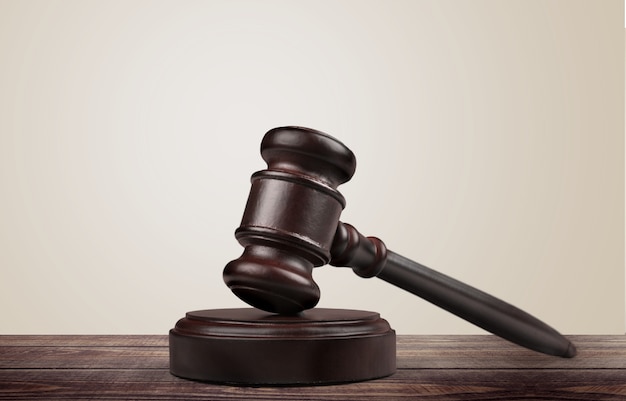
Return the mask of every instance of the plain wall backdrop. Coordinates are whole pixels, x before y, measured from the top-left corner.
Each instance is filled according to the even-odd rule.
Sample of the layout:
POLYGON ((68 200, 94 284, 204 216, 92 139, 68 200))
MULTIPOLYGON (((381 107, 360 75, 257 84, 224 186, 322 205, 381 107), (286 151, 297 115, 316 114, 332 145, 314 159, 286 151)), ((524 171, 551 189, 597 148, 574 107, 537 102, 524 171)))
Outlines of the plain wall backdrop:
MULTIPOLYGON (((224 286, 220 272, 243 251, 233 236, 244 209, 252 173, 265 167, 258 150, 264 132, 281 125, 300 125, 326 131, 354 150, 359 164, 354 179, 340 188, 348 203, 341 219, 354 225, 364 234, 378 236, 394 251, 493 294, 541 318, 565 334, 624 333, 624 1, 486 1, 317 1, 34 1, 0 0, 0 333, 166 333, 188 310, 245 306, 224 286)), ((482 333, 480 329, 380 280, 359 278, 349 270, 327 267, 317 268, 313 275, 323 291, 320 306, 379 311, 399 333, 482 333)))

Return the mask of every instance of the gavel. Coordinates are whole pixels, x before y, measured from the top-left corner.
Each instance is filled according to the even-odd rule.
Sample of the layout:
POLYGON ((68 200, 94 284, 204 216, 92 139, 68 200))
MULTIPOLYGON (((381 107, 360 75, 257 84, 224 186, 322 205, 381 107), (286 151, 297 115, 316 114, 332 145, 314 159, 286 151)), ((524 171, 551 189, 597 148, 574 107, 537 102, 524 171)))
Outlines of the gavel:
POLYGON ((521 346, 550 355, 572 357, 576 355, 576 347, 553 328, 518 308, 484 292, 393 252, 379 238, 362 236, 352 225, 340 222, 340 215, 346 204, 345 199, 337 189, 339 185, 350 180, 356 169, 356 159, 352 151, 341 142, 328 134, 309 128, 291 126, 275 128, 267 132, 261 143, 261 155, 269 167, 252 175, 250 192, 240 226, 235 232, 235 237, 244 248, 242 255, 225 266, 223 273, 224 281, 236 296, 255 308, 281 315, 294 315, 315 307, 320 298, 320 290, 313 278, 313 268, 328 264, 339 267, 351 267, 357 275, 365 278, 376 277, 412 293, 464 319, 485 330, 521 346))

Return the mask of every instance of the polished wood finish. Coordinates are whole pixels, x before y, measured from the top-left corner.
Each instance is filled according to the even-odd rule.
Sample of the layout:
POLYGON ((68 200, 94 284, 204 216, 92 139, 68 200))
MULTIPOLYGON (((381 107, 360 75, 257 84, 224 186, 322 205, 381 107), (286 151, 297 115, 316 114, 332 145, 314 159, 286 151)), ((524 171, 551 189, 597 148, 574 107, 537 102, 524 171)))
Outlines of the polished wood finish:
POLYGON ((374 237, 365 237, 351 225, 340 222, 331 251, 333 257, 330 263, 334 265, 350 267, 360 276, 365 278, 376 277, 416 295, 488 331, 512 342, 530 349, 550 355, 565 357, 574 357, 577 349, 570 341, 553 328, 526 312, 489 294, 388 250, 382 241, 374 237))
POLYGON ((244 249, 243 254, 226 265, 223 274, 224 281, 234 294, 252 306, 274 313, 291 314, 312 308, 319 302, 320 291, 312 276, 312 268, 327 264, 330 260, 330 251, 340 214, 347 203, 336 187, 352 178, 356 168, 356 158, 348 148, 333 137, 312 129, 297 127, 280 127, 268 131, 261 142, 261 154, 267 165, 267 169, 254 173, 249 196, 240 225, 234 234, 244 249))
POLYGON ((267 132, 261 143, 261 154, 267 165, 267 169, 252 174, 252 185, 241 223, 234 235, 244 248, 243 255, 227 264, 223 272, 224 281, 234 294, 252 306, 269 312, 281 314, 295 314, 314 307, 318 303, 320 291, 312 276, 312 268, 326 264, 351 267, 361 278, 377 277, 408 291, 492 333, 524 347, 555 356, 572 357, 576 355, 576 347, 556 330, 522 310, 484 292, 388 250, 384 243, 376 237, 365 237, 352 226, 339 221, 341 213, 347 202, 336 188, 351 178, 356 169, 356 159, 353 153, 340 141, 325 133, 308 128, 291 126, 275 128, 267 132))
POLYGON ((205 310, 190 312, 170 331, 170 369, 173 374, 184 378, 211 382, 250 385, 317 385, 368 380, 391 375, 396 371, 396 336, 386 320, 382 319, 378 313, 366 311, 316 308, 294 315, 279 315, 252 308, 205 310))
POLYGON ((209 384, 181 379, 169 374, 168 336, 6 336, 0 336, 0 400, 65 400, 88 399, 177 400, 260 400, 392 400, 396 399, 439 400, 622 400, 626 398, 626 336, 570 336, 578 345, 579 355, 572 359, 554 358, 520 348, 491 335, 469 336, 397 336, 397 373, 386 378, 349 384, 307 387, 240 387, 209 384))

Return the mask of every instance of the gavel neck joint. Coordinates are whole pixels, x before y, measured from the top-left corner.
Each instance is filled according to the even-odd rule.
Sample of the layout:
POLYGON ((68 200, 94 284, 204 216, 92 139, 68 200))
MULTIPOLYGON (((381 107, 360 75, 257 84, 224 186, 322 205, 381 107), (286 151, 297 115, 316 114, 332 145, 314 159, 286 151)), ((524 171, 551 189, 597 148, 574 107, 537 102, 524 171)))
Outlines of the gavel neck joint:
POLYGON ((331 249, 331 257, 330 264, 337 267, 351 267, 358 276, 365 278, 369 278, 377 276, 384 268, 387 260, 387 249, 384 243, 376 237, 365 237, 360 233, 350 224, 339 222, 338 226, 331 249))

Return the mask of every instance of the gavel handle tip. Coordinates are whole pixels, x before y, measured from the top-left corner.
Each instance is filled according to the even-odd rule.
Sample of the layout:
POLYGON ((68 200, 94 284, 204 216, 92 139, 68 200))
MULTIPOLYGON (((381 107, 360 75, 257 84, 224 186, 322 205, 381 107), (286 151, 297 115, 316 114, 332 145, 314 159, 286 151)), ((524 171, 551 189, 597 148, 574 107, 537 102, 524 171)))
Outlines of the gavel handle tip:
POLYGON ((568 348, 564 354, 561 356, 567 358, 572 358, 577 355, 577 349, 574 345, 574 344, 570 342, 568 348))

